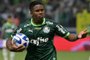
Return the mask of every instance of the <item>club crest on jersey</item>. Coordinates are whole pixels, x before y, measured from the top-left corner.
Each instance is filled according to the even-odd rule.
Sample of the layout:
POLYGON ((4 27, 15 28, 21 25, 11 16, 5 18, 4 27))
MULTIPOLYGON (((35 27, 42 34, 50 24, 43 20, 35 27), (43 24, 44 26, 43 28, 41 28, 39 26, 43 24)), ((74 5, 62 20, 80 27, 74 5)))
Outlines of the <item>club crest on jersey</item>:
POLYGON ((49 33, 50 32, 50 28, 46 26, 46 27, 43 28, 43 32, 45 33, 49 33))

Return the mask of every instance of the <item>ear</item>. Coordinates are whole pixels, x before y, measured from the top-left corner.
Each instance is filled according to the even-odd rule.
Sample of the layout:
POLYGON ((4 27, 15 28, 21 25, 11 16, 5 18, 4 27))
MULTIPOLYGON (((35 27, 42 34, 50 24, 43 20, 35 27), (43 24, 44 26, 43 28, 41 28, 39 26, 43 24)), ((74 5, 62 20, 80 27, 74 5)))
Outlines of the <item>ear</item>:
POLYGON ((33 12, 33 11, 29 11, 29 12, 32 16, 33 12))
POLYGON ((31 14, 31 11, 29 11, 29 14, 31 14))

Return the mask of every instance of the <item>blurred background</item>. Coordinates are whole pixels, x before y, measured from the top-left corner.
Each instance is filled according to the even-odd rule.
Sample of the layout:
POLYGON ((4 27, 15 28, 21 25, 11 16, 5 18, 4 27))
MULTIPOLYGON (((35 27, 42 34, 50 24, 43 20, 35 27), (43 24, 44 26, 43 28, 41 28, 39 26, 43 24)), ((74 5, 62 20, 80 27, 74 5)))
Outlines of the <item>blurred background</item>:
MULTIPOLYGON (((56 22, 57 22, 65 27, 69 31, 72 33, 77 34, 82 30, 86 28, 88 28, 88 31, 90 31, 90 26, 89 28, 90 24, 90 0, 39 0, 37 1, 41 1, 45 4, 46 12, 46 17, 55 21, 56 22)), ((26 18, 30 18, 30 12, 28 8, 28 4, 32 1, 35 1, 33 0, 0 0, 0 60, 4 60, 3 57, 2 52, 3 46, 3 42, 4 44, 2 37, 1 38, 2 30, 1 32, 3 24, 9 19, 8 16, 11 16, 11 20, 12 18, 14 25, 15 23, 17 27, 18 25, 26 20, 26 18)), ((56 36, 55 35, 54 42, 55 46, 58 53, 57 54, 58 60, 90 60, 90 37, 88 36, 87 38, 81 39, 77 41, 73 42, 70 42, 66 40, 63 38, 56 36)), ((26 53, 26 51, 18 53, 15 53, 15 55, 14 60, 24 60, 25 55, 26 53)))

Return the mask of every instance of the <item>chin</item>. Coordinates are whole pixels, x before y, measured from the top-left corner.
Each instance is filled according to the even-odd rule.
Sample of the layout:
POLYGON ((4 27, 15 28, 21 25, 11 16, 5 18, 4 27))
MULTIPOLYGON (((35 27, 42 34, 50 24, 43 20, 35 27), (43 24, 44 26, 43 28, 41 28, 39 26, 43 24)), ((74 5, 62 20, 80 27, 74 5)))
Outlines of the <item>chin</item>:
POLYGON ((43 19, 45 17, 38 17, 38 19, 43 19))

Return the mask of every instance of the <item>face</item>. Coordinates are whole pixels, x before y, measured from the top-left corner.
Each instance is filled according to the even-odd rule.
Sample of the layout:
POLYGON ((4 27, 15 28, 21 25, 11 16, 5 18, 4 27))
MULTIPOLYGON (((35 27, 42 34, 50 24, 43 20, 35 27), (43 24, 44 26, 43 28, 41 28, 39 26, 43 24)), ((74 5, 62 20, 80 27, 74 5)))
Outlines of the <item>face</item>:
POLYGON ((31 13, 33 18, 40 19, 44 17, 45 15, 45 10, 43 5, 35 5, 32 10, 31 13))
POLYGON ((14 23, 13 22, 12 18, 8 18, 8 22, 10 23, 14 23))

